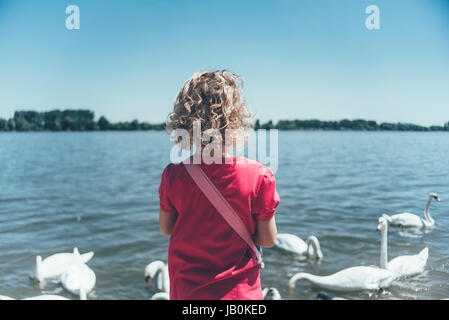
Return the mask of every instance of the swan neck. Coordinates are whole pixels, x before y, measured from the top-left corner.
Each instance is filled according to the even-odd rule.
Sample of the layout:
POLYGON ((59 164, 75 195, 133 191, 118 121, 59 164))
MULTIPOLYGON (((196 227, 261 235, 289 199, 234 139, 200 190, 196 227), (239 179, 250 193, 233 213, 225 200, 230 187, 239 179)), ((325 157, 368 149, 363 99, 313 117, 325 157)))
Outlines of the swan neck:
POLYGON ((163 278, 164 276, 163 283, 163 291, 167 293, 171 292, 170 291, 170 285, 169 278, 168 267, 165 267, 163 273, 163 278))
POLYGON ((425 219, 429 222, 432 222, 433 220, 430 215, 430 207, 433 199, 431 196, 428 201, 426 206, 424 215, 425 219))
POLYGON ((169 281, 167 269, 165 265, 166 264, 159 264, 157 268, 156 276, 157 278, 157 285, 160 291, 168 292, 169 288, 169 281))
POLYGON ((157 280, 157 286, 160 291, 163 287, 164 277, 163 269, 161 269, 159 268, 156 274, 157 280))
POLYGON ((320 258, 322 257, 322 253, 321 251, 319 242, 317 238, 313 236, 310 236, 307 240, 307 247, 308 253, 312 255, 314 254, 318 257, 316 258, 320 258))
POLYGON ((306 273, 298 273, 291 278, 290 283, 290 287, 294 287, 296 282, 303 279, 307 280, 313 283, 320 284, 325 284, 325 281, 323 281, 322 277, 306 273))
POLYGON ((387 269, 388 258, 387 247, 388 243, 387 242, 388 226, 385 226, 381 231, 381 235, 380 262, 380 267, 386 269, 387 269))
POLYGON ((42 260, 41 256, 37 256, 36 259, 36 277, 39 282, 42 282, 44 280, 42 274, 43 271, 42 260))

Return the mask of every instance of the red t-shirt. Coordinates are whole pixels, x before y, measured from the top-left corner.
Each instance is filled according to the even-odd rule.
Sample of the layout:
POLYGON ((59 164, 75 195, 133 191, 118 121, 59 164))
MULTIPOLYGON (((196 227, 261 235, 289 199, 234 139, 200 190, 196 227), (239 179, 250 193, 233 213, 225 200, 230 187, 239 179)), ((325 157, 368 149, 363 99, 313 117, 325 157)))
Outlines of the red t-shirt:
MULTIPOLYGON (((170 282, 170 299, 199 299, 204 300, 229 299, 263 299, 260 282, 259 266, 253 261, 251 251, 247 245, 227 223, 195 184, 182 164, 169 164, 163 172, 159 192, 161 209, 169 214, 177 212, 178 216, 171 234, 168 253, 168 263, 170 282)), ((235 158, 228 164, 200 164, 203 170, 242 219, 252 235, 255 231, 255 219, 268 220, 272 218, 280 201, 275 186, 275 179, 271 170, 255 161, 243 157, 235 158)))

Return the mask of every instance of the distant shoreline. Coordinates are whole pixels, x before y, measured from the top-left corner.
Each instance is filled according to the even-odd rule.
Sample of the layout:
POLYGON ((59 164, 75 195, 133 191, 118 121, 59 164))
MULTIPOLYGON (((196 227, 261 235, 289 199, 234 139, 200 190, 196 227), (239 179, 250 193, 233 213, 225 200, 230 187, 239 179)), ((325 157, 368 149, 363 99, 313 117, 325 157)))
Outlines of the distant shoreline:
MULTIPOLYGON (((40 133, 44 134, 47 133, 56 134, 83 133, 87 134, 92 133, 127 133, 125 132, 133 133, 138 132, 142 133, 153 132, 157 132, 166 133, 162 130, 148 129, 150 130, 95 130, 85 131, 51 131, 47 130, 31 131, 0 131, 0 135, 5 134, 17 134, 40 133)), ((442 133, 449 132, 449 130, 428 130, 424 131, 408 130, 375 130, 377 131, 371 130, 324 130, 320 129, 306 130, 281 130, 275 129, 281 132, 305 132, 303 133, 324 132, 347 133, 351 132, 366 133, 405 133, 409 133, 413 132, 420 133, 442 133)), ((258 129, 254 131, 265 130, 263 129, 258 129)))
MULTIPOLYGON (((72 132, 95 131, 165 131, 165 123, 156 123, 140 122, 136 120, 123 122, 111 123, 103 115, 96 122, 94 112, 89 110, 53 110, 48 112, 26 111, 16 111, 13 117, 7 120, 0 118, 0 132, 72 132)), ((409 123, 382 123, 378 124, 376 121, 360 119, 352 120, 345 119, 337 121, 323 121, 315 119, 307 120, 280 120, 275 124, 271 120, 265 123, 256 120, 254 124, 254 129, 277 129, 281 131, 420 131, 424 132, 435 131, 445 131, 449 132, 449 121, 442 126, 433 126, 427 127, 409 123)))
POLYGON ((409 123, 386 123, 386 122, 378 124, 377 121, 360 119, 352 120, 345 119, 337 121, 323 121, 315 119, 307 120, 301 120, 298 119, 294 120, 279 120, 276 125, 271 121, 261 124, 259 120, 256 120, 254 127, 256 129, 277 129, 283 131, 424 131, 449 131, 449 121, 442 126, 433 126, 427 127, 409 123))

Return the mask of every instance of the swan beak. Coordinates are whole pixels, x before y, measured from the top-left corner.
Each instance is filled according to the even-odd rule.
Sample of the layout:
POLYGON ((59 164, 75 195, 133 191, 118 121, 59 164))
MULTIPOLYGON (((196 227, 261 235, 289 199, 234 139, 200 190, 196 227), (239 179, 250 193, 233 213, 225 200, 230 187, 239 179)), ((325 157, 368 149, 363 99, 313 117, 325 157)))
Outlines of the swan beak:
POLYGON ((436 199, 437 202, 440 202, 440 198, 438 196, 436 199))
POLYGON ((152 278, 148 276, 145 278, 146 286, 146 288, 149 288, 151 286, 152 278))

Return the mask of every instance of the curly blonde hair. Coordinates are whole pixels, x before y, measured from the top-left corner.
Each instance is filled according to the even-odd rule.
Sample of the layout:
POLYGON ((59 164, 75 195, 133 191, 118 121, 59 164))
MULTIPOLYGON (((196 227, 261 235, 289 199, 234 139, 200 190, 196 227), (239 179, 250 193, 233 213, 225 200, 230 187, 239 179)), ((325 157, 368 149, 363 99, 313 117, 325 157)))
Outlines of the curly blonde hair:
MULTIPOLYGON (((251 116, 246 104, 244 97, 242 97, 243 82, 242 78, 226 70, 218 70, 212 72, 208 71, 196 73, 184 83, 175 100, 173 112, 169 116, 166 127, 169 133, 177 129, 184 129, 189 132, 191 144, 187 147, 191 147, 193 139, 193 123, 200 120, 201 126, 201 132, 211 129, 217 130, 224 138, 226 129, 240 129, 247 130, 252 127, 249 120, 251 116)), ((175 143, 180 143, 180 137, 175 143)), ((203 142, 203 146, 208 143, 203 142)))

